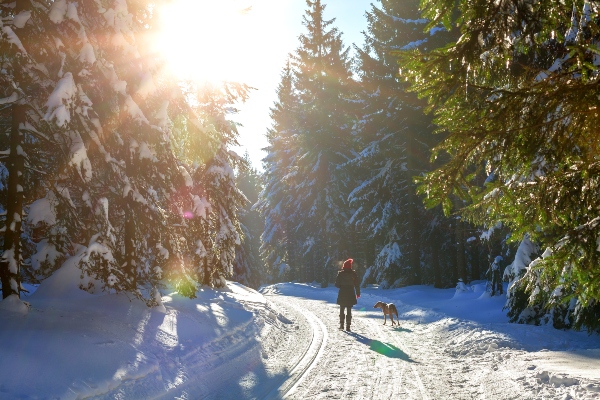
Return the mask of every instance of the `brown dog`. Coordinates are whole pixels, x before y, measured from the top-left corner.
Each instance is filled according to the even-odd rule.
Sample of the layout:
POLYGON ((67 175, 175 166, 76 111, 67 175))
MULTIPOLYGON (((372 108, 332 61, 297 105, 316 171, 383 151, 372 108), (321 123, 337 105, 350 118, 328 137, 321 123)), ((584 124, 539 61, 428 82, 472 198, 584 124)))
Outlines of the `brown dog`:
POLYGON ((389 304, 378 301, 374 306, 374 308, 381 308, 383 312, 384 316, 384 324, 382 325, 386 325, 387 321, 387 316, 389 315, 392 322, 392 325, 399 324, 394 322, 393 316, 395 313, 397 320, 398 318, 398 313, 396 307, 393 303, 389 303, 389 304))

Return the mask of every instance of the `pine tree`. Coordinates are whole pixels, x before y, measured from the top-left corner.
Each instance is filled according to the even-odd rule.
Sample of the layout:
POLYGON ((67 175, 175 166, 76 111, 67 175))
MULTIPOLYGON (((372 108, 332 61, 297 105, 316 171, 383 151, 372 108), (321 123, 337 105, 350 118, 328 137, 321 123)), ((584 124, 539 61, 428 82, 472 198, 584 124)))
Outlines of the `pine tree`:
MULTIPOLYGON (((432 46, 445 40, 444 29, 432 35, 422 32, 427 20, 421 18, 417 1, 396 1, 383 0, 378 8, 375 4, 367 14, 368 29, 365 35, 365 46, 361 49, 357 48, 359 65, 358 69, 361 79, 361 116, 356 132, 361 151, 347 167, 359 172, 356 186, 350 195, 350 204, 355 211, 350 221, 361 228, 370 238, 371 246, 380 246, 381 250, 365 275, 363 282, 374 281, 386 287, 417 283, 433 280, 422 276, 421 243, 429 232, 425 230, 424 220, 436 220, 432 214, 427 215, 416 193, 413 177, 429 170, 429 152, 436 139, 432 136, 431 119, 423 113, 424 103, 413 94, 407 93, 407 84, 398 77, 398 60, 394 52, 432 46)), ((437 241, 430 241, 433 246, 439 246, 439 234, 437 241)))
POLYGON ((186 223, 187 250, 186 256, 194 267, 190 274, 193 279, 205 285, 223 287, 226 279, 233 277, 236 260, 236 248, 241 245, 242 230, 238 216, 248 201, 236 185, 235 169, 245 171, 248 167, 243 158, 228 149, 237 143, 237 124, 228 118, 230 114, 238 112, 233 104, 238 101, 244 101, 248 95, 248 86, 236 84, 226 84, 222 86, 190 84, 185 98, 194 97, 193 108, 180 115, 183 120, 175 139, 180 157, 187 165, 183 166, 189 173, 191 179, 187 203, 191 214, 186 223))
MULTIPOLYGON (((77 254, 79 264, 88 280, 81 285, 86 290, 109 290, 129 292, 153 305, 157 302, 158 289, 166 266, 180 269, 181 263, 165 261, 165 254, 177 259, 178 232, 170 228, 175 222, 166 208, 171 193, 183 180, 171 149, 168 129, 161 125, 162 90, 157 87, 154 77, 157 73, 157 66, 144 54, 145 50, 136 40, 136 36, 147 32, 147 25, 142 16, 144 8, 136 8, 134 16, 124 1, 101 3, 92 2, 70 3, 60 0, 54 2, 49 12, 55 31, 61 34, 61 72, 64 76, 59 83, 69 78, 78 91, 78 102, 71 97, 66 99, 69 120, 64 127, 79 145, 72 150, 73 160, 88 168, 76 166, 82 178, 68 182, 68 190, 72 194, 73 204, 78 213, 88 216, 85 228, 77 242, 84 246, 77 254), (94 287, 94 281, 100 281, 101 288, 94 287)), ((49 119, 60 125, 55 109, 49 119)))
POLYGON ((0 58, 3 64, 0 94, 1 149, 3 153, 1 201, 6 213, 0 274, 4 297, 19 293, 21 276, 36 282, 47 277, 68 257, 73 257, 82 270, 81 288, 87 290, 126 291, 152 305, 160 303, 159 289, 166 283, 172 283, 183 294, 193 298, 198 282, 220 286, 231 276, 240 232, 238 217, 244 198, 235 185, 233 169, 244 162, 228 149, 236 143, 236 125, 224 117, 233 98, 246 98, 247 88, 229 84, 222 92, 204 91, 209 98, 193 109, 175 81, 160 72, 160 65, 140 40, 152 27, 152 13, 147 2, 95 1, 70 2, 58 0, 48 4, 36 1, 18 0, 15 7, 0 4, 1 19, 0 58), (202 156, 194 166, 184 152, 177 153, 177 124, 181 121, 189 122, 188 134, 197 134, 202 156))
POLYGON ((234 273, 232 279, 250 287, 258 288, 264 281, 264 270, 260 255, 260 236, 264 229, 264 221, 257 210, 252 208, 258 201, 259 195, 261 191, 261 179, 257 170, 251 167, 248 153, 246 152, 244 156, 245 163, 250 167, 246 170, 238 170, 236 176, 236 184, 239 189, 248 199, 248 203, 240 213, 240 224, 243 234, 241 239, 242 243, 236 249, 236 261, 234 267, 234 273))
POLYGON ((593 88, 598 85, 600 60, 597 54, 597 43, 600 36, 597 4, 586 1, 524 3, 508 2, 490 3, 461 1, 457 5, 460 13, 454 13, 454 3, 432 0, 425 3, 425 15, 431 19, 430 28, 441 22, 449 29, 455 25, 461 36, 455 43, 427 54, 416 52, 407 58, 406 76, 412 81, 414 89, 427 98, 436 114, 436 122, 450 134, 437 151, 449 153, 451 159, 425 179, 423 189, 434 202, 444 203, 447 212, 451 207, 453 192, 473 204, 465 210, 465 215, 475 222, 484 222, 491 226, 500 221, 512 230, 514 239, 528 233, 544 247, 550 248, 545 257, 530 265, 531 273, 526 273, 521 288, 532 288, 541 281, 546 293, 557 293, 552 299, 530 297, 532 307, 567 303, 571 297, 577 300, 570 318, 565 318, 576 327, 586 324, 589 329, 597 330, 600 286, 596 240, 598 236, 597 188, 595 150, 598 145, 595 132, 598 125, 597 99, 593 88), (483 174, 494 176, 483 188, 473 182, 473 177, 483 174))
POLYGON ((307 1, 308 10, 303 18, 307 33, 300 35, 300 45, 293 57, 296 79, 295 86, 299 101, 299 107, 296 116, 296 142, 294 172, 296 179, 295 185, 291 187, 292 199, 290 206, 293 211, 288 229, 294 233, 298 254, 295 262, 302 266, 301 278, 306 281, 331 279, 335 263, 346 256, 349 248, 347 201, 349 177, 338 168, 350 159, 352 152, 351 128, 353 123, 352 80, 350 69, 349 48, 344 50, 340 32, 332 26, 334 20, 324 20, 324 6, 320 0, 307 1))
POLYGON ((87 164, 76 164, 74 154, 81 142, 75 133, 61 131, 60 127, 68 123, 70 116, 64 103, 66 98, 77 93, 77 89, 72 83, 71 73, 62 74, 60 51, 60 35, 52 29, 52 22, 45 4, 35 1, 18 0, 12 4, 0 4, 0 59, 2 63, 0 102, 2 109, 0 118, 4 127, 2 138, 4 179, 2 198, 4 213, 2 260, 0 264, 0 277, 4 298, 12 294, 19 295, 21 290, 20 282, 24 274, 34 280, 51 273, 71 249, 71 241, 77 237, 80 220, 74 211, 64 184, 76 169, 84 175, 88 174, 87 164), (57 120, 56 124, 47 123, 53 119, 57 120))
POLYGON ((267 133, 268 146, 266 149, 267 155, 263 161, 265 170, 263 174, 264 187, 256 207, 264 219, 264 231, 261 236, 261 256, 266 263, 268 274, 274 279, 278 279, 280 267, 284 265, 294 264, 297 245, 294 233, 290 228, 293 221, 291 216, 294 211, 291 206, 292 200, 290 188, 295 186, 298 172, 294 169, 297 145, 296 140, 297 121, 296 116, 299 105, 294 86, 294 75, 289 58, 281 74, 281 81, 277 90, 278 100, 271 109, 272 126, 267 133))

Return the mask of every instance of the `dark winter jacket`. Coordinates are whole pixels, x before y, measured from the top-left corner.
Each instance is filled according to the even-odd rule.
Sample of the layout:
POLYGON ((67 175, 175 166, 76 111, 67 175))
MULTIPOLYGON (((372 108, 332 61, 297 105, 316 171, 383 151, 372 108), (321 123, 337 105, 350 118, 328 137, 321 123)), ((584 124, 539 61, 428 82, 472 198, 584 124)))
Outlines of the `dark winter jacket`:
POLYGON ((344 269, 339 271, 334 285, 340 289, 337 298, 337 304, 344 306, 352 306, 357 304, 357 296, 360 296, 360 285, 358 277, 355 271, 351 269, 344 269))

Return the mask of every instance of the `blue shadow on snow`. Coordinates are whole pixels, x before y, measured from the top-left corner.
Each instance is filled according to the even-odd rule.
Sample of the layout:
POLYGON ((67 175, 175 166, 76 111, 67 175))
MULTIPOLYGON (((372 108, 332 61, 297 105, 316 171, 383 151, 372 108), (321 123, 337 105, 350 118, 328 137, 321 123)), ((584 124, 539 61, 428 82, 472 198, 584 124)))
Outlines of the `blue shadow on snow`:
POLYGON ((373 351, 385 356, 389 358, 395 358, 400 359, 404 361, 411 362, 415 362, 405 353, 400 349, 395 346, 388 343, 385 343, 378 340, 370 339, 360 334, 353 332, 343 331, 350 336, 354 337, 357 341, 366 345, 373 351))

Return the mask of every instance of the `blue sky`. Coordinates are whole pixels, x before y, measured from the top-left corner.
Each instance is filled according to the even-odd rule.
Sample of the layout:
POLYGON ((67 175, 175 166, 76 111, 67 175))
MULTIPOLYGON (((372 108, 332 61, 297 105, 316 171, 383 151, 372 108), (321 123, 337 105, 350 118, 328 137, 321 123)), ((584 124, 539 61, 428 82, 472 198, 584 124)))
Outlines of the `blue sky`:
MULTIPOLYGON (((244 125, 240 130, 240 148, 236 149, 241 155, 247 150, 254 167, 262 171, 261 159, 266 155, 261 149, 267 145, 265 133, 270 123, 269 110, 276 98, 276 89, 280 79, 280 74, 288 54, 294 51, 299 44, 298 37, 303 32, 302 17, 306 8, 306 0, 256 0, 251 12, 269 14, 269 28, 265 29, 263 37, 259 34, 254 40, 265 41, 259 46, 253 46, 255 51, 245 58, 249 71, 261 71, 248 76, 247 83, 258 89, 251 94, 250 99, 242 107, 242 112, 233 118, 244 125)), ((342 39, 348 47, 354 43, 361 46, 363 42, 362 32, 367 28, 365 13, 372 3, 379 3, 372 0, 324 0, 326 19, 336 18, 334 25, 343 33, 342 39)), ((263 25, 267 19, 258 18, 263 25)))

